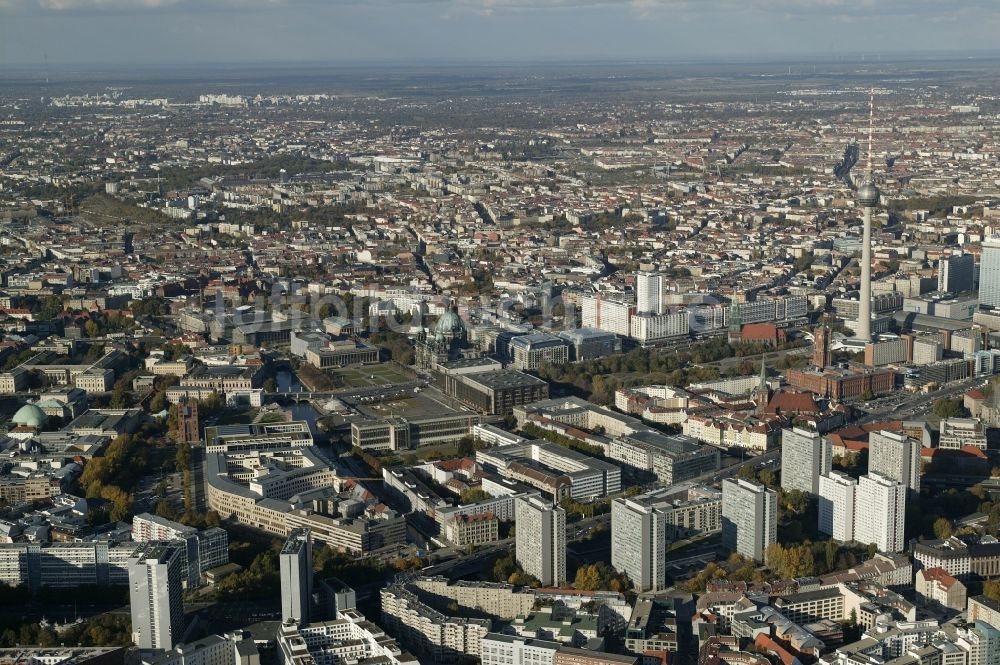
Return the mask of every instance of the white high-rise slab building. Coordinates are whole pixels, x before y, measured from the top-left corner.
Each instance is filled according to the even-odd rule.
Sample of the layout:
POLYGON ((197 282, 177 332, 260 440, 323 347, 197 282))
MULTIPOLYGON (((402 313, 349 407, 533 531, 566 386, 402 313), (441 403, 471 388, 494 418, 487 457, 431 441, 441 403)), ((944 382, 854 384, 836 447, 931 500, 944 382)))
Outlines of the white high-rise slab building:
POLYGON ((636 285, 637 313, 663 314, 663 288, 664 282, 663 275, 658 273, 640 272, 637 276, 636 285))
POLYGON ((150 542, 137 549, 129 560, 128 566, 131 616, 134 643, 142 650, 170 650, 184 638, 184 618, 182 593, 183 573, 183 552, 181 543, 150 542))
POLYGON ((611 505, 611 562, 616 571, 626 572, 638 591, 657 591, 667 588, 665 569, 667 515, 656 506, 637 498, 616 498, 611 505))
POLYGON ((781 485, 784 490, 797 490, 816 495, 819 490, 819 478, 832 470, 832 445, 830 440, 816 432, 795 427, 796 428, 782 430, 781 457, 781 485))
POLYGON ((857 486, 857 480, 839 471, 830 471, 827 475, 820 476, 818 486, 818 527, 820 532, 824 533, 841 542, 848 542, 854 539, 855 505, 855 497, 857 486))
POLYGON ((874 473, 869 473, 859 479, 855 496, 854 527, 854 541, 865 544, 874 544, 880 552, 891 553, 900 552, 905 548, 904 535, 905 508, 907 487, 894 479, 874 473))
POLYGON ((1000 308, 1000 237, 992 236, 983 241, 981 255, 979 290, 979 304, 991 308, 1000 308))
POLYGON ((581 321, 583 327, 596 328, 607 332, 611 332, 624 337, 628 337, 630 333, 630 319, 636 308, 626 300, 620 299, 604 294, 599 294, 592 296, 584 296, 581 300, 581 321))
POLYGON ((777 541, 777 493, 760 484, 742 479, 725 479, 722 485, 722 540, 723 546, 740 554, 749 559, 763 561, 766 548, 777 541))
POLYGON ((282 621, 294 621, 298 623, 309 623, 312 586, 311 530, 307 528, 298 528, 290 532, 279 554, 279 564, 281 588, 282 621))
POLYGON ((558 586, 566 582, 566 514, 563 508, 543 500, 536 496, 516 498, 515 503, 515 516, 516 540, 515 551, 516 559, 525 572, 535 577, 545 586, 558 586))
POLYGON ((896 480, 915 492, 920 490, 921 450, 921 443, 899 432, 881 431, 869 434, 869 471, 896 480))

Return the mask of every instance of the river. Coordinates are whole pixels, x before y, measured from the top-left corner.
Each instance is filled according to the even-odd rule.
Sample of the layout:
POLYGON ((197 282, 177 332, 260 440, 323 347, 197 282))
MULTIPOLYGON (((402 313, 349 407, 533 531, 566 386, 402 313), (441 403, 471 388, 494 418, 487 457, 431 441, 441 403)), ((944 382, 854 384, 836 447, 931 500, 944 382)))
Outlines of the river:
MULTIPOLYGON (((319 433, 317 427, 317 412, 313 406, 309 403, 295 403, 284 407, 291 411, 295 420, 302 420, 308 422, 315 438, 319 433)), ((298 392, 304 390, 296 377, 291 371, 285 370, 281 370, 276 373, 275 378, 279 392, 298 392)))

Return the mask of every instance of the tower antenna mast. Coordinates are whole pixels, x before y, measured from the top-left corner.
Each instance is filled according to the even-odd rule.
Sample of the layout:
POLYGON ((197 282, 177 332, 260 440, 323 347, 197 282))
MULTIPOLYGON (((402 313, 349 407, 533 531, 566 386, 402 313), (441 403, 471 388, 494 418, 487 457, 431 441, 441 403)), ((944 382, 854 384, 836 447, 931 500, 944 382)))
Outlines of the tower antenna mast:
POLYGON ((873 177, 872 157, 873 151, 874 111, 874 87, 870 87, 869 112, 868 150, 867 161, 867 166, 868 176, 871 181, 873 177))
POLYGON ((868 152, 867 163, 867 174, 856 194, 858 204, 863 208, 863 226, 861 268, 861 276, 859 309, 857 337, 865 342, 872 342, 871 329, 871 254, 872 214, 874 207, 878 205, 879 199, 879 193, 874 181, 872 164, 874 115, 874 87, 870 93, 868 152))

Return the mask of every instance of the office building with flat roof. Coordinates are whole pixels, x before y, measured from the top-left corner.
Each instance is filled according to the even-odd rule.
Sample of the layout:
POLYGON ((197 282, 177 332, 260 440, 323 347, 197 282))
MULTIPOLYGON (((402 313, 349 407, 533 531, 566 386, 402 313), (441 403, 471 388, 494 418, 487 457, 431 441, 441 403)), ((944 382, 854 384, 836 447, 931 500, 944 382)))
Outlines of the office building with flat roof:
POLYGON ((466 373, 442 368, 444 393, 485 414, 505 416, 510 415, 515 407, 527 404, 548 398, 548 383, 536 377, 513 370, 497 370, 466 373))
POLYGON ((896 480, 870 471, 859 479, 855 496, 855 518, 854 540, 863 544, 874 544, 880 552, 891 553, 900 552, 905 548, 904 535, 905 510, 907 487, 896 480))
POLYGON ((907 435, 890 431, 878 431, 869 434, 869 471, 897 481, 917 493, 920 488, 921 456, 921 443, 907 435))
POLYGON ((796 490, 814 495, 818 494, 820 477, 829 473, 832 468, 832 445, 829 439, 816 432, 796 427, 782 430, 781 455, 781 488, 787 491, 796 490))
POLYGON ((666 515, 656 504, 641 497, 614 499, 611 508, 612 531, 611 536, 611 564, 616 570, 626 573, 635 585, 637 591, 658 591, 666 588, 665 557, 667 547, 666 528, 666 515))
POLYGON ((308 623, 310 619, 310 610, 312 591, 312 574, 311 531, 307 528, 297 528, 290 532, 279 554, 279 559, 282 617, 282 622, 308 623))
POLYGON ((543 586, 560 586, 566 583, 566 513, 563 508, 533 496, 515 498, 515 521, 517 532, 515 547, 516 559, 525 572, 537 578, 543 586))
POLYGON ((608 448, 608 457, 638 470, 652 473, 662 482, 669 485, 680 483, 720 469, 720 453, 717 448, 703 444, 690 436, 664 434, 651 430, 635 432, 613 439, 608 448))
POLYGON ((513 337, 509 344, 509 356, 512 360, 510 365, 516 370, 536 370, 543 363, 561 365, 569 361, 569 346, 567 342, 559 337, 545 332, 540 332, 513 337))
POLYGON ((209 570, 229 563, 228 546, 228 534, 223 528, 213 527, 201 530, 188 526, 148 513, 133 516, 132 527, 132 541, 139 543, 153 541, 183 541, 183 564, 185 584, 189 589, 201 585, 203 575, 209 570))
POLYGON ((979 305, 991 309, 1000 308, 1000 237, 992 236, 982 241, 982 249, 980 267, 979 298, 979 305))
POLYGON ((676 539, 719 532, 722 526, 722 495, 720 491, 704 485, 684 484, 652 491, 630 498, 616 498, 611 505, 612 536, 611 563, 617 570, 626 572, 639 591, 654 591, 666 588, 665 557, 668 543, 676 539))
POLYGON ((134 643, 142 650, 171 649, 182 640, 185 632, 182 592, 182 547, 175 543, 147 543, 136 550, 129 562, 129 583, 132 626, 134 643))
POLYGON ((725 479, 722 485, 722 542, 724 547, 754 561, 762 562, 767 547, 777 541, 777 493, 760 484, 742 479, 725 479))
POLYGON ((854 539, 854 529, 855 495, 857 487, 857 480, 839 471, 830 471, 825 475, 820 477, 818 484, 818 527, 820 532, 824 533, 841 542, 848 542, 854 539))
POLYGON ((582 327, 555 333, 561 338, 567 341, 569 345, 571 360, 576 361, 590 360, 600 358, 621 351, 621 345, 620 338, 613 333, 593 328, 586 328, 582 327))
POLYGON ((975 282, 975 257, 971 254, 962 254, 943 255, 939 260, 937 290, 942 292, 959 293, 973 290, 975 282))

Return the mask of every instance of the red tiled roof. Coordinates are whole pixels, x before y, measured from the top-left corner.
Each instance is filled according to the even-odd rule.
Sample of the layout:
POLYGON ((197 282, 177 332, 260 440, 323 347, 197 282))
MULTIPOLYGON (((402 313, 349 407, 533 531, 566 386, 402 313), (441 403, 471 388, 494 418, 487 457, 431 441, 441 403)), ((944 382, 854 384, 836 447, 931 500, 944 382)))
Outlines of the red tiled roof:
POLYGON ((765 323, 753 323, 746 324, 742 327, 740 335, 743 341, 764 340, 774 340, 784 337, 784 331, 778 329, 776 325, 765 323))
POLYGON ((820 410, 812 394, 804 392, 785 391, 781 391, 774 394, 771 399, 767 404, 766 411, 770 413, 776 413, 781 412, 790 413, 815 413, 820 410))
POLYGON ((762 633, 757 635, 754 643, 757 647, 775 655, 780 659, 783 665, 793 665, 797 660, 795 656, 779 644, 768 635, 762 633))
POLYGON ((949 589, 959 581, 956 578, 948 574, 946 570, 940 567, 934 567, 920 570, 925 580, 932 580, 939 583, 944 589, 949 589))
POLYGON ((493 520, 495 518, 493 511, 463 515, 460 514, 455 516, 455 522, 463 521, 467 523, 472 522, 493 520))
POLYGON ((457 458, 455 459, 445 460, 434 463, 435 467, 443 471, 448 471, 467 470, 474 467, 475 463, 471 458, 457 458))
POLYGON ((931 459, 935 458, 964 456, 972 457, 984 460, 988 459, 987 453, 979 448, 971 445, 966 445, 958 449, 948 448, 921 448, 921 457, 931 459))
POLYGON ((887 421, 881 421, 869 423, 863 426, 864 431, 869 433, 875 431, 893 431, 895 432, 902 431, 902 420, 889 420, 887 421))

